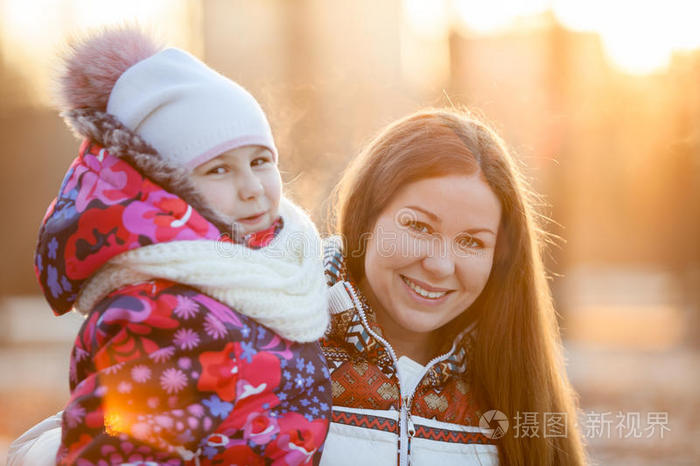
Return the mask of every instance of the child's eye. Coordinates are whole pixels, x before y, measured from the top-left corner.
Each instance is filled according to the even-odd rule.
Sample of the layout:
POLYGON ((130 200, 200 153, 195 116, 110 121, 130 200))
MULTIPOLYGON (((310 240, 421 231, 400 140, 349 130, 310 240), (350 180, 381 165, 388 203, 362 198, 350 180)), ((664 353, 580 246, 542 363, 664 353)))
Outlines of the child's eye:
POLYGON ((268 157, 258 157, 251 161, 251 166, 254 167, 263 165, 267 163, 271 163, 272 159, 268 157))
POLYGON ((457 240, 457 242, 461 247, 471 249, 479 249, 484 247, 484 243, 480 240, 470 235, 464 235, 457 240))
POLYGON ((423 222, 417 221, 408 221, 403 225, 418 233, 425 234, 433 234, 433 229, 429 225, 423 222))
POLYGON ((217 165, 217 166, 210 168, 206 173, 206 175, 219 175, 224 174, 228 172, 228 168, 226 166, 222 165, 217 165))

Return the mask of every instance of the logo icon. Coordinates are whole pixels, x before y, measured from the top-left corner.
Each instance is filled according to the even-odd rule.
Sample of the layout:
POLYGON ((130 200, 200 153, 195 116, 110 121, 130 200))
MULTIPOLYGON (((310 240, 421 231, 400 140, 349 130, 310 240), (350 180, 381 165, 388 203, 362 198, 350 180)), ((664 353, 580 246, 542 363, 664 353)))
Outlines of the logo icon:
POLYGON ((489 410, 480 416, 479 426, 483 429, 491 430, 491 433, 485 433, 486 436, 492 439, 499 439, 503 437, 507 431, 509 426, 509 422, 507 417, 503 412, 496 410, 489 410))

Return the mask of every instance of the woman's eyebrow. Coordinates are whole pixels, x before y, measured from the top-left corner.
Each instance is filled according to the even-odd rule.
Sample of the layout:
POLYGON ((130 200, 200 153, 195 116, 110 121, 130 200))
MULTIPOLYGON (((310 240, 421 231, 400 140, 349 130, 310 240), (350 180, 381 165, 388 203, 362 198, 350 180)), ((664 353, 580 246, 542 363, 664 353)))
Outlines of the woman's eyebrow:
POLYGON ((421 212, 427 216, 432 220, 436 222, 441 222, 441 219, 435 214, 420 207, 410 205, 412 206, 405 206, 408 208, 421 212))
POLYGON ((493 236, 497 236, 496 235, 491 229, 485 228, 475 228, 471 229, 465 230, 465 232, 471 235, 483 232, 489 233, 493 235, 493 236))

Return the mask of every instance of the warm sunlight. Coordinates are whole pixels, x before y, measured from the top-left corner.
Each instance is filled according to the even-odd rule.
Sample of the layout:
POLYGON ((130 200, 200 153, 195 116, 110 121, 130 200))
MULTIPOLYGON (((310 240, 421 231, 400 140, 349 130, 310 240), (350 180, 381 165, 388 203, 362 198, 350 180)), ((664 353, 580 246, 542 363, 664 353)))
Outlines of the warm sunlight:
POLYGON ((419 35, 429 37, 443 36, 450 25, 449 2, 444 0, 436 0, 432 1, 420 0, 404 0, 403 5, 405 21, 409 27, 419 35))
POLYGON ((517 19, 538 14, 548 9, 549 0, 505 0, 489 2, 470 0, 452 0, 454 10, 459 19, 468 30, 478 33, 487 33, 504 29, 511 26, 517 19))
POLYGON ((675 51, 689 50, 700 47, 700 30, 697 26, 697 20, 700 16, 700 3, 677 0, 647 2, 607 1, 599 0, 583 2, 556 0, 553 3, 554 12, 564 26, 576 30, 596 31, 600 34, 607 54, 616 65, 626 71, 633 73, 648 73, 664 68, 667 64, 675 51))
POLYGON ((519 21, 551 11, 564 26, 572 30, 597 32, 600 36, 607 56, 615 66, 626 72, 642 74, 657 71, 667 66, 673 53, 700 47, 700 30, 697 26, 697 19, 700 15, 700 3, 680 0, 671 0, 663 2, 638 2, 593 0, 585 2, 566 0, 497 0, 490 2, 470 0, 404 0, 404 7, 408 25, 418 33, 424 36, 444 35, 446 28, 453 27, 477 34, 492 34, 516 27, 519 21))
POLYGON ((264 454, 294 462, 422 465, 524 463, 615 466, 700 463, 700 156, 700 0, 0 0, 0 209, 4 219, 0 251, 0 455, 9 464, 148 464, 193 463, 250 464, 264 454), (282 202, 272 236, 263 232, 244 245, 217 241, 218 256, 184 265, 188 239, 216 239, 218 194, 243 193, 239 182, 265 190, 256 207, 282 202), (256 273, 224 281, 211 270, 299 268, 276 260, 284 252, 310 261, 301 267, 322 272, 315 248, 284 249, 323 242, 332 304, 344 304, 325 329, 309 314, 304 336, 276 316, 286 304, 324 310, 327 302, 309 279, 290 290, 290 280, 265 277, 272 301, 256 303, 256 273), (205 200, 189 176, 197 154, 176 149, 208 140, 212 154, 237 143, 273 145, 277 154, 264 173, 231 172, 211 179, 205 200), (440 219, 409 227, 436 231, 404 238, 393 251, 367 251, 368 234, 393 225, 372 225, 372 217, 397 195, 440 208, 440 219), (468 180, 479 182, 478 199, 451 206, 445 190, 469 189, 468 180), (522 398, 546 377, 556 403, 547 405, 522 398), (175 49, 154 54, 146 36, 194 55, 204 63, 194 63, 175 49), (394 448, 413 418, 418 439, 401 452, 394 448), (497 236, 477 232, 486 218, 508 225, 497 236), (585 444, 585 458, 563 457, 579 439, 585 444), (135 268, 181 281, 153 279, 146 287, 135 268), (357 265, 368 265, 358 287, 348 285, 357 265), (467 379, 492 381, 487 388, 456 376, 467 364, 467 379), (173 222, 167 210, 181 210, 190 220, 173 222), (341 244, 352 226, 359 245, 341 244), (416 386, 416 397, 404 404, 401 396, 416 386), (353 444, 355 436, 374 443, 369 448, 353 444), (490 406, 474 406, 476 398, 494 399, 490 406), (380 329, 385 341, 362 337, 380 329), (325 331, 321 344, 303 342, 325 331), (386 300, 364 298, 385 291, 386 300), (127 246, 133 252, 110 260, 127 246))
POLYGON ((47 77, 42 72, 52 68, 54 59, 59 52, 58 45, 76 31, 108 25, 134 21, 152 29, 155 34, 172 44, 184 47, 196 53, 202 51, 198 32, 192 31, 191 24, 197 24, 191 16, 199 14, 198 3, 185 0, 154 0, 146 2, 138 0, 124 0, 117 2, 102 0, 67 0, 59 2, 52 0, 3 0, 0 4, 1 55, 9 66, 28 72, 33 93, 39 102, 45 103, 49 101, 47 77))

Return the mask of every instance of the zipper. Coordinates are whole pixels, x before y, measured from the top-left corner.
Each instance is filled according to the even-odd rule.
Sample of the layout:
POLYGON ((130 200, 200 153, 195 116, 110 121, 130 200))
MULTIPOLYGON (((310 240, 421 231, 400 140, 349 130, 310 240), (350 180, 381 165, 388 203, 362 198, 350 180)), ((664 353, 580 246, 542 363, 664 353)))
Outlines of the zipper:
POLYGON ((410 408, 410 400, 404 400, 404 404, 406 412, 406 453, 404 457, 406 459, 405 463, 409 465, 411 464, 411 445, 412 439, 416 432, 414 424, 412 418, 410 408))
MULTIPOLYGON (((416 431, 410 414, 412 402, 417 388, 420 383, 432 366, 446 359, 455 351, 457 342, 468 332, 473 329, 474 323, 458 335, 453 342, 451 349, 446 353, 434 358, 426 364, 415 386, 411 387, 410 394, 405 393, 404 388, 399 380, 399 386, 401 403, 399 421, 399 466, 408 466, 410 463, 410 442, 416 431)), ((365 328, 368 332, 371 335, 385 347, 391 358, 398 373, 398 359, 392 347, 385 339, 374 332, 368 324, 362 305, 352 285, 348 284, 345 288, 349 291, 354 305, 358 312, 365 328)))
MULTIPOLYGON (((400 398, 401 400, 399 420, 399 466, 407 466, 408 462, 407 458, 408 454, 406 430, 407 414, 407 405, 404 400, 408 399, 404 394, 404 388, 399 381, 400 398)), ((368 323, 361 303, 352 285, 346 287, 349 291, 355 308, 358 312, 362 322, 367 332, 383 345, 389 354, 394 364, 394 366, 398 371, 398 359, 391 345, 382 337, 376 334, 371 328, 368 323)))
POLYGON ((472 330, 474 326, 474 323, 466 329, 461 332, 454 340, 452 346, 449 351, 441 355, 434 358, 427 363, 424 368, 419 378, 415 379, 417 380, 416 386, 412 388, 410 396, 408 399, 408 408, 410 409, 411 404, 416 391, 417 387, 425 376, 434 365, 445 360, 445 359, 449 358, 451 354, 453 354, 456 349, 457 342, 458 342, 462 339, 464 335, 472 330))

